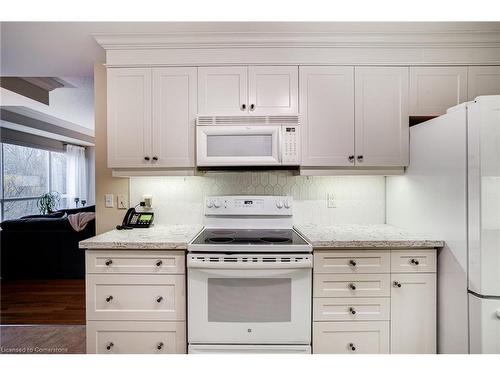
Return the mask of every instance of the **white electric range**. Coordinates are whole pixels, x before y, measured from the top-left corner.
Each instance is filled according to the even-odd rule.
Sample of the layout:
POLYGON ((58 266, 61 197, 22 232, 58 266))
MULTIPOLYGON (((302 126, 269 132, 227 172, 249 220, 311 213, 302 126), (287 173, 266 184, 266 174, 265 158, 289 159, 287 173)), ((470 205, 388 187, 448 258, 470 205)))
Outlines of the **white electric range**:
POLYGON ((205 198, 205 228, 188 246, 187 264, 188 282, 188 333, 189 353, 239 352, 276 353, 311 353, 311 328, 312 246, 298 233, 293 229, 293 204, 291 196, 218 196, 205 198))

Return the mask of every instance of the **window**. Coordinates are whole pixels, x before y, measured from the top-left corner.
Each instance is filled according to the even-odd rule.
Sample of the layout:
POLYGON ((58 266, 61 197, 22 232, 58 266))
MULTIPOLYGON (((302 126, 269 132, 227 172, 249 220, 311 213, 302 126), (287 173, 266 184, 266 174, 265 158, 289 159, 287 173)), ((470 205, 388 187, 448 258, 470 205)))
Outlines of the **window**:
POLYGON ((35 148, 3 143, 0 150, 2 163, 1 174, 2 180, 0 193, 0 204, 1 220, 13 219, 32 214, 38 214, 37 202, 40 196, 49 191, 57 191, 61 196, 58 209, 68 207, 66 196, 66 154, 59 152, 54 152, 35 148))

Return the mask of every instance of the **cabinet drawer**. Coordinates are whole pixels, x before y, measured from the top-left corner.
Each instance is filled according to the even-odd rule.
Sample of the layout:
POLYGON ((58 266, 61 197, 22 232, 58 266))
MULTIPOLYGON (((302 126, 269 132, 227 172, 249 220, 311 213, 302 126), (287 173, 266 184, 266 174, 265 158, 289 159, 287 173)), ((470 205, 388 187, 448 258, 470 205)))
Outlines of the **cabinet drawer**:
POLYGON ((104 273, 108 274, 127 273, 135 273, 142 274, 146 273, 155 274, 185 274, 185 254, 181 252, 151 251, 131 250, 133 251, 96 251, 88 250, 86 253, 86 273, 104 273))
POLYGON ((313 322, 313 354, 321 354, 385 354, 389 354, 389 322, 313 322))
POLYGON ((338 251, 332 252, 314 252, 314 273, 390 273, 390 251, 377 251, 361 250, 359 251, 354 251, 342 252, 338 251))
POLYGON ((361 274, 357 275, 341 274, 315 274, 313 282, 313 297, 390 297, 390 274, 361 274))
POLYGON ((87 320, 185 320, 185 275, 87 275, 86 290, 87 299, 86 304, 87 320))
POLYGON ((87 354, 186 354, 186 326, 185 322, 147 322, 127 321, 121 322, 109 321, 88 321, 86 329, 87 337, 87 354))
POLYGON ((382 321, 390 319, 390 298, 313 298, 313 321, 364 321, 371 320, 382 321))
POLYGON ((396 273, 404 273, 427 272, 436 272, 436 250, 409 250, 393 251, 391 254, 391 272, 396 273))

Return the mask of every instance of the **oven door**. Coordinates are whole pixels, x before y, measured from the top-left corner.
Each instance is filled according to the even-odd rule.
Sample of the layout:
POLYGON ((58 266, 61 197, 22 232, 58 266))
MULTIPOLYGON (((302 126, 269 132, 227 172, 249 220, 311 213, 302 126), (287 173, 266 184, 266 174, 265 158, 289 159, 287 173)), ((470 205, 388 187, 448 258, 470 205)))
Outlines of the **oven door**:
POLYGON ((228 125, 226 126, 197 126, 197 165, 202 167, 205 166, 239 166, 280 165, 281 161, 280 138, 281 126, 242 126, 228 125))
POLYGON ((311 254, 280 255, 281 258, 299 258, 299 261, 290 261, 286 264, 272 261, 273 255, 259 256, 259 261, 252 261, 252 255, 245 255, 249 260, 243 265, 242 256, 205 254, 201 256, 188 254, 188 343, 193 344, 197 343, 212 344, 311 344, 311 272, 312 265, 311 254), (193 262, 193 256, 206 259, 206 261, 193 262), (221 258, 231 258, 229 263, 221 258), (208 260, 217 258, 220 260, 212 262, 208 260))

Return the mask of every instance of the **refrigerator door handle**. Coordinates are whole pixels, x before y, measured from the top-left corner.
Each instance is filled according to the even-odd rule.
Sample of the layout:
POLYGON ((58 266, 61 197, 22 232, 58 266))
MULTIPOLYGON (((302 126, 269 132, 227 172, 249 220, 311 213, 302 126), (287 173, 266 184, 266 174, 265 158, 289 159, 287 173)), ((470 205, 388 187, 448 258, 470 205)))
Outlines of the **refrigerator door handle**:
POLYGON ((500 309, 497 309, 496 311, 496 315, 499 320, 500 318, 500 309))

